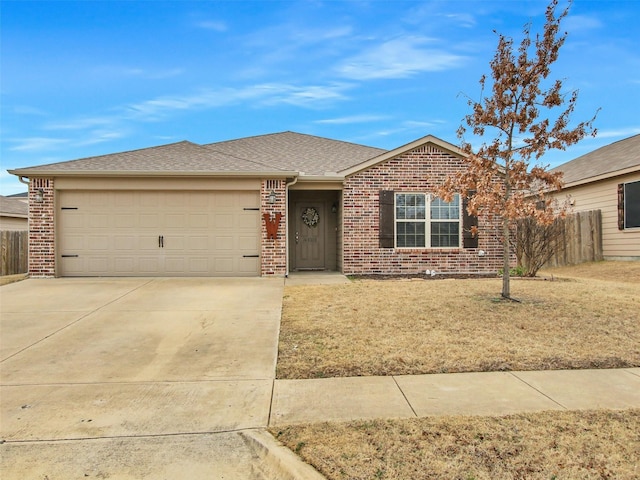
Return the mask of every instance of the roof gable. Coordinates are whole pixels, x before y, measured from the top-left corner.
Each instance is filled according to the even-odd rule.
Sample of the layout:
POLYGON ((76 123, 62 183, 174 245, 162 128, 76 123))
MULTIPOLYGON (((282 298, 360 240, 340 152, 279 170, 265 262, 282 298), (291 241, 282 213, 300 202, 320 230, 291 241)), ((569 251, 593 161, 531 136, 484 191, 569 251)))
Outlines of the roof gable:
POLYGON ((565 187, 571 184, 579 184, 615 176, 630 171, 640 171, 640 134, 612 143, 577 158, 552 169, 553 172, 562 171, 565 187))
POLYGON ((426 145, 431 144, 448 152, 460 157, 465 157, 467 156, 461 149, 450 143, 440 139, 432 135, 428 135, 390 151, 385 152, 368 160, 340 171, 338 172, 346 177, 370 168, 398 156, 426 145))

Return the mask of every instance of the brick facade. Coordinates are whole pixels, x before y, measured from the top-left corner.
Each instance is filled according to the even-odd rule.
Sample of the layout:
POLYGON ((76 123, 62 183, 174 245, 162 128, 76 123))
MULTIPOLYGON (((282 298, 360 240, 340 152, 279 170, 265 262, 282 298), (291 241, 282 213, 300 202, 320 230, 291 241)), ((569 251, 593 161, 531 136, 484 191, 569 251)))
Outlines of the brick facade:
POLYGON ((31 178, 29 184, 29 276, 36 278, 47 278, 55 276, 55 240, 54 217, 55 209, 54 180, 46 178, 31 178), (39 200, 42 193, 42 201, 39 200))
POLYGON ((502 249, 500 241, 499 221, 480 217, 478 227, 479 231, 478 248, 464 249, 411 249, 379 248, 379 196, 381 190, 392 190, 396 192, 435 193, 435 187, 451 174, 465 166, 459 157, 428 143, 427 144, 347 177, 344 184, 343 197, 343 274, 416 274, 431 270, 443 273, 494 273, 502 266, 502 249), (485 252, 484 256, 479 255, 480 250, 485 252))
POLYGON ((261 183, 260 199, 261 203, 261 221, 262 225, 261 232, 261 275, 264 276, 286 275, 286 216, 286 184, 285 180, 263 180, 261 183), (262 215, 269 214, 271 222, 275 220, 275 217, 278 213, 282 215, 278 227, 275 239, 268 238, 266 221, 262 215), (272 204, 269 201, 270 192, 275 192, 276 196, 276 202, 272 204))

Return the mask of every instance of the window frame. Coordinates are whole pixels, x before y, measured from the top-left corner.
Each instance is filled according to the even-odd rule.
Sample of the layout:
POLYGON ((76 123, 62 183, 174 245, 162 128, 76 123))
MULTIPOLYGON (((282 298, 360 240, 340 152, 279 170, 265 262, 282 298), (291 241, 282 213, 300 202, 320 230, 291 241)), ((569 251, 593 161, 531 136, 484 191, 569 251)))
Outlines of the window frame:
POLYGON ((446 218, 439 218, 433 219, 431 209, 433 201, 439 198, 433 194, 429 193, 409 191, 394 192, 393 199, 393 223, 394 231, 393 240, 394 248, 401 250, 458 250, 463 248, 463 201, 462 196, 458 193, 454 194, 457 201, 457 212, 458 214, 456 219, 446 218), (410 218, 398 219, 398 196, 419 195, 424 198, 425 218, 423 219, 410 218), (425 241, 423 246, 398 246, 398 223, 424 223, 424 237, 425 241), (457 241, 457 245, 453 246, 432 246, 432 223, 457 223, 458 227, 457 241))
MULTIPOLYGON (((636 204, 640 202, 640 190, 636 192, 635 190, 640 189, 640 180, 631 181, 623 183, 623 230, 640 229, 640 222, 636 225, 627 225, 629 209, 628 205, 630 204, 630 192, 627 191, 629 185, 634 184, 634 189, 633 196, 635 197, 637 194, 637 198, 632 199, 636 201, 636 204)), ((639 213, 634 212, 635 216, 639 213)))

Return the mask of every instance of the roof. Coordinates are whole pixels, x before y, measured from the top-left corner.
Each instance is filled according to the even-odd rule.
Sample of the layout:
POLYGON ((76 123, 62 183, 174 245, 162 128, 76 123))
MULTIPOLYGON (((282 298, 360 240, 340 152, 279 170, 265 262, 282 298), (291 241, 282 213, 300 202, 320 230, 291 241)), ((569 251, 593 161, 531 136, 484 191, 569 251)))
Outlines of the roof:
POLYGON ((287 131, 280 133, 256 136, 204 145, 208 149, 229 155, 235 155, 285 170, 294 170, 309 175, 321 175, 334 174, 339 171, 384 153, 383 149, 320 137, 287 131))
POLYGON ((392 150, 384 152, 359 164, 353 165, 339 172, 345 176, 351 175, 391 159, 399 155, 423 146, 427 144, 431 144, 461 157, 468 156, 460 148, 450 143, 431 135, 426 136, 392 150))
POLYGON ((241 174, 275 170, 265 165, 235 156, 221 153, 187 141, 177 143, 112 154, 13 170, 9 172, 25 176, 34 175, 78 174, 160 174, 164 173, 169 174, 226 173, 241 174))
POLYGON ((384 150, 325 138, 291 132, 285 132, 201 145, 186 141, 160 146, 12 170, 9 173, 24 176, 67 175, 235 175, 274 175, 293 176, 303 171, 305 175, 325 175, 358 163, 384 152, 384 150))
POLYGON ((564 173, 563 180, 566 187, 599 180, 634 171, 640 171, 640 134, 612 143, 577 158, 552 169, 553 172, 560 171, 564 173))
POLYGON ((5 216, 11 217, 28 218, 28 203, 24 202, 24 201, 17 198, 9 198, 4 196, 0 196, 0 215, 5 216))

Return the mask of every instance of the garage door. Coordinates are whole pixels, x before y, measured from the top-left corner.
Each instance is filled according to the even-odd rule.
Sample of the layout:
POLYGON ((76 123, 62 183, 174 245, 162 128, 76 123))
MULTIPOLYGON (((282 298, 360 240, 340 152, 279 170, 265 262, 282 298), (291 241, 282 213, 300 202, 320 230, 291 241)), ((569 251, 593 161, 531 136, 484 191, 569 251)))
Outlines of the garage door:
POLYGON ((64 276, 259 276, 260 222, 258 192, 190 191, 63 191, 59 194, 58 215, 58 251, 59 273, 64 276))

